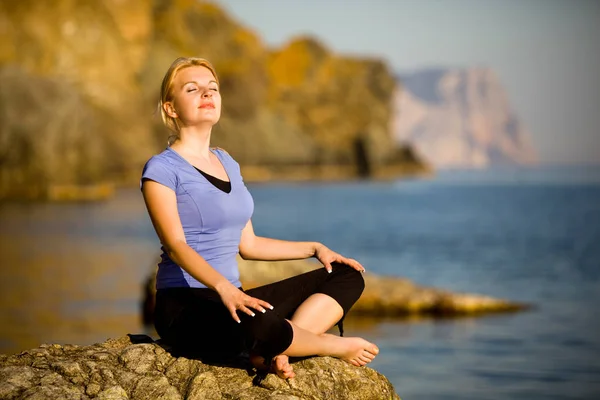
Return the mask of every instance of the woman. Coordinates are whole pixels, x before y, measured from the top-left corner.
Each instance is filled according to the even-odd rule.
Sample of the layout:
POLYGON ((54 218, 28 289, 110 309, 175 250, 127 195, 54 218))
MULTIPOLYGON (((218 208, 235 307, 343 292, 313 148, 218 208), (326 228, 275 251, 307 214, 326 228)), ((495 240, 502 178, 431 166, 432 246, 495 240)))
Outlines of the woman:
POLYGON ((155 314, 156 330, 163 340, 177 349, 206 358, 221 358, 247 351, 257 367, 263 360, 271 360, 271 369, 284 379, 295 376, 287 356, 327 355, 337 357, 359 367, 373 360, 378 352, 377 346, 361 338, 346 338, 324 333, 342 319, 364 290, 363 267, 357 261, 343 257, 319 243, 284 241, 255 236, 250 218, 253 211, 253 200, 243 182, 238 165, 226 151, 209 147, 212 127, 220 119, 221 101, 217 76, 209 61, 197 58, 178 58, 171 66, 164 77, 161 90, 160 110, 164 124, 176 133, 176 140, 161 153, 152 157, 145 166, 142 174, 141 187, 148 212, 161 243, 163 252, 157 275, 157 292, 155 314), (285 260, 315 257, 326 267, 289 279, 246 291, 241 288, 236 257, 238 252, 244 259, 263 260, 285 260))

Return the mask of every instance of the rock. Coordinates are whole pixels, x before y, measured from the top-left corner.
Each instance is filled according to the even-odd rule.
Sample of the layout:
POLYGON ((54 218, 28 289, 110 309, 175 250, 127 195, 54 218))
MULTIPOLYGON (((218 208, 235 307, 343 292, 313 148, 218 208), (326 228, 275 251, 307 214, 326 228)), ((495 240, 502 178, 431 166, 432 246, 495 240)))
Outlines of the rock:
MULTIPOLYGON (((393 139, 389 125, 396 82, 384 61, 336 55, 314 39, 298 38, 281 49, 269 49, 256 34, 236 21, 217 5, 204 1, 135 0, 91 0, 84 2, 57 0, 51 4, 32 0, 0 2, 0 31, 3 41, 0 51, 0 150, 0 198, 46 198, 47 187, 54 185, 90 185, 109 180, 137 185, 142 166, 150 156, 163 150, 170 134, 157 117, 152 118, 164 73, 172 62, 179 56, 197 56, 209 59, 216 67, 224 100, 221 120, 213 129, 212 144, 228 150, 241 165, 246 181, 281 179, 344 179, 360 177, 389 178, 430 171, 422 161, 401 156, 406 152, 393 139), (22 101, 15 97, 14 93, 22 93, 22 101), (2 148, 11 149, 5 156, 2 148)), ((71 189, 66 196, 53 196, 58 199, 85 198, 87 194, 74 196, 71 189)))
MULTIPOLYGON (((423 287, 415 284, 407 279, 395 277, 385 277, 369 272, 365 272, 365 290, 350 312, 348 317, 399 317, 420 315, 439 316, 456 316, 519 311, 528 309, 530 305, 490 297, 477 294, 461 293, 453 293, 443 289, 423 287)), ((238 259, 240 278, 245 289, 263 285, 288 278, 318 268, 322 268, 319 263, 303 260, 277 262, 251 261, 238 259)), ((145 325, 152 325, 152 318, 155 294, 155 274, 151 274, 144 284, 144 295, 142 311, 142 318, 145 325)))
MULTIPOLYGON (((351 316, 371 316, 375 317, 390 316, 400 316, 414 314, 445 315, 457 315, 515 311, 526 309, 527 305, 476 294, 454 293, 440 289, 419 286, 407 279, 381 276, 366 271, 365 276, 365 289, 361 297, 351 310, 351 316)), ((244 288, 248 288, 262 285, 283 279, 321 267, 319 263, 307 261, 265 262, 239 260, 241 278, 244 288)))
POLYGON ((295 399, 345 399, 368 400, 399 399, 392 385, 383 375, 367 367, 355 367, 332 357, 315 357, 302 360, 294 363, 296 378, 285 381, 270 373, 260 381, 244 359, 228 366, 206 364, 198 360, 170 356, 169 352, 145 335, 130 335, 89 346, 58 345, 45 345, 12 356, 0 355, 0 399, 83 399, 87 398, 108 399, 191 399, 204 400, 228 398, 233 400, 270 399, 290 400, 295 399))
POLYGON ((437 167, 484 167, 511 164, 523 165, 534 163, 537 157, 532 144, 530 135, 511 107, 505 90, 496 74, 490 68, 446 69, 439 68, 422 70, 401 76, 402 89, 395 93, 395 110, 394 133, 398 140, 412 143, 421 156, 437 167))

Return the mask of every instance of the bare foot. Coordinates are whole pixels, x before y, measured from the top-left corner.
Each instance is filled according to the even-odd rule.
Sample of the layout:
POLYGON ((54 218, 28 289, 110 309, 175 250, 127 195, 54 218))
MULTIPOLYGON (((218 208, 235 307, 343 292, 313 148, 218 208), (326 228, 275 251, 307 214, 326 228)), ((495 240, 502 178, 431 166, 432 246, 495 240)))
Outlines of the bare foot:
POLYGON ((342 345, 336 355, 341 359, 355 366, 363 366, 371 362, 379 352, 379 350, 376 345, 365 340, 359 337, 336 337, 342 345))
MULTIPOLYGON (((270 369, 270 372, 277 374, 282 379, 294 378, 295 374, 292 367, 289 363, 289 359, 287 355, 281 354, 273 358, 270 369)), ((258 369, 265 370, 269 367, 265 364, 265 360, 263 356, 257 355, 251 355, 250 358, 251 363, 258 369)))
POLYGON ((286 379, 296 377, 292 367, 289 363, 289 359, 287 355, 282 354, 273 358, 272 368, 272 372, 276 373, 280 378, 286 379))

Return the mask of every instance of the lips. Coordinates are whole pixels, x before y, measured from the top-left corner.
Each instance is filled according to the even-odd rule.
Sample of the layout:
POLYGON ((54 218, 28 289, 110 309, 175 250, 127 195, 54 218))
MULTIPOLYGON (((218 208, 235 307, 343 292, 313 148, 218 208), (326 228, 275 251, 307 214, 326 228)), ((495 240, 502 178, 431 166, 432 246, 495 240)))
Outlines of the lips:
POLYGON ((199 108, 204 109, 215 109, 215 107, 214 103, 202 103, 199 108))

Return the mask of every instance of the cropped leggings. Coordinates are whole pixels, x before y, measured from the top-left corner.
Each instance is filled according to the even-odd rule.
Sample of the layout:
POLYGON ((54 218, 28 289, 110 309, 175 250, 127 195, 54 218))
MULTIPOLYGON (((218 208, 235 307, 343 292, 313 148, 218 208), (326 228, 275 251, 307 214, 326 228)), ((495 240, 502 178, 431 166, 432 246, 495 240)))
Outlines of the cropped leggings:
POLYGON ((346 314, 362 293, 364 286, 364 281, 361 273, 348 266, 338 263, 332 263, 333 272, 329 273, 322 268, 263 286, 243 291, 249 295, 268 302, 275 308, 264 313, 256 312, 254 318, 238 310, 241 323, 235 322, 215 291, 205 288, 177 288, 161 289, 157 291, 155 313, 155 327, 162 340, 180 355, 217 360, 236 356, 246 351, 261 355, 268 359, 280 354, 289 347, 293 339, 293 330, 288 321, 300 305, 313 294, 322 293, 332 297, 343 308, 343 316, 339 322, 341 335, 342 331, 341 323, 346 314))

